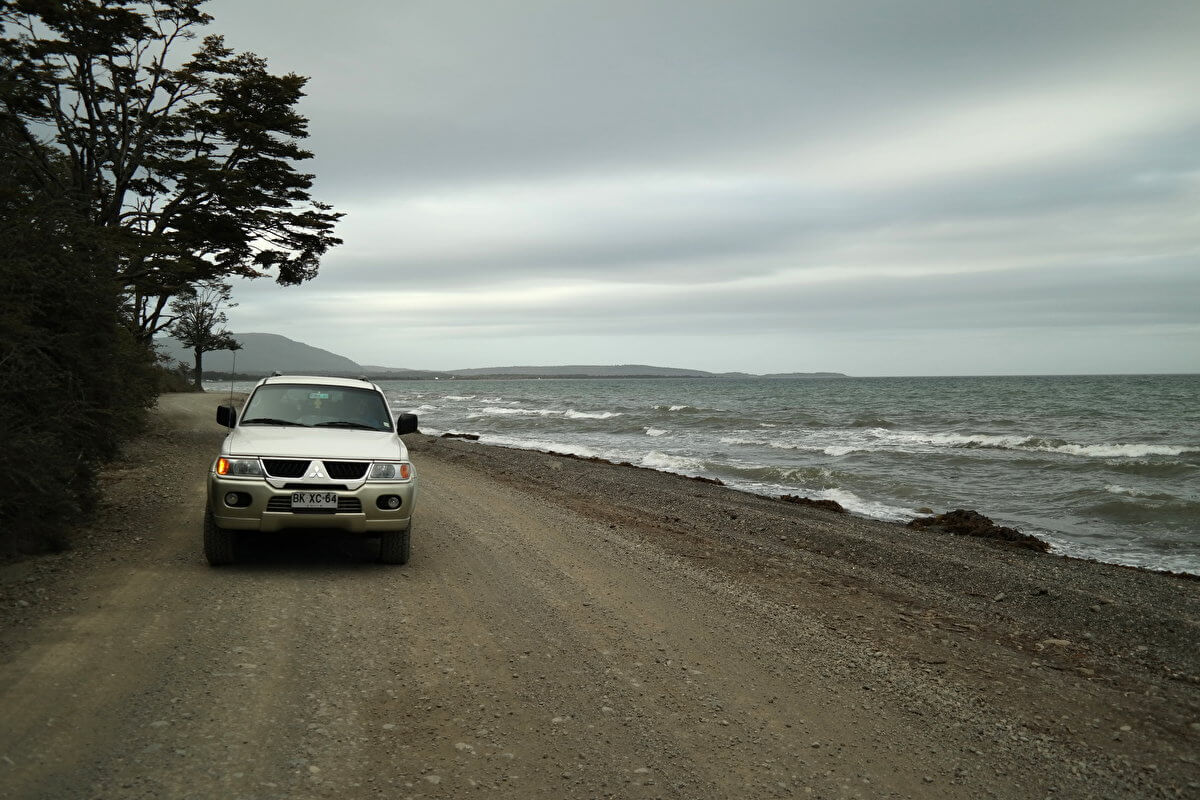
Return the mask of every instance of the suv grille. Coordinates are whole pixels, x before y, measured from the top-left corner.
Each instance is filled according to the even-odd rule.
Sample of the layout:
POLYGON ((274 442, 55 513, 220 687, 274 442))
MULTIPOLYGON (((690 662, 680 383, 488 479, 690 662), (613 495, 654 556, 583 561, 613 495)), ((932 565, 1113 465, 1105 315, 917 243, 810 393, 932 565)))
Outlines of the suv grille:
POLYGON ((263 459, 263 464, 266 471, 271 477, 288 478, 298 478, 303 477, 310 463, 308 460, 263 459))
POLYGON ((366 472, 369 462, 332 461, 325 461, 324 464, 327 472, 330 478, 345 480, 361 478, 366 472))
POLYGON ((278 495, 269 499, 266 510, 269 512, 282 513, 309 514, 362 513, 362 506, 358 497, 339 497, 336 512, 331 509, 301 509, 293 511, 291 507, 291 495, 278 495))

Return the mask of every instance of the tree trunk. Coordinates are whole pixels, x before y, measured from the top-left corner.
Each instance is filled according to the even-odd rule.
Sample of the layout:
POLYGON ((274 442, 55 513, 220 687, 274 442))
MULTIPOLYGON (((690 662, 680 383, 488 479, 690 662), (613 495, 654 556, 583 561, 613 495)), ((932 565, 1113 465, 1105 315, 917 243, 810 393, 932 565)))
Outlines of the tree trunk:
POLYGON ((202 382, 202 365, 203 351, 199 348, 194 348, 194 355, 195 366, 194 375, 194 387, 196 391, 203 391, 202 382))

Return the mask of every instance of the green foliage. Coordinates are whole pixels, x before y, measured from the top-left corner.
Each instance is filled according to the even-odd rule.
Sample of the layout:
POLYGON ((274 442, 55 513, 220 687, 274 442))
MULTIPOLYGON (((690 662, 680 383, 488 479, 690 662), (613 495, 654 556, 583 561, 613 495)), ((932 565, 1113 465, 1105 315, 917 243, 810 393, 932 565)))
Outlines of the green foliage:
POLYGON ((146 341, 171 322, 164 310, 171 297, 196 282, 273 275, 281 285, 297 284, 316 276, 321 255, 340 242, 331 232, 340 216, 309 196, 313 175, 298 172, 293 165, 312 156, 297 143, 307 136, 307 120, 295 111, 307 79, 293 74, 271 75, 265 60, 251 53, 234 54, 219 36, 207 36, 185 61, 178 52, 211 18, 200 10, 203 0, 153 0, 149 2, 96 2, 92 0, 0 0, 0 19, 6 35, 0 42, 0 104, 14 132, 12 155, 22 160, 42 191, 77 204, 81 215, 106 232, 111 274, 121 289, 132 329, 146 341))
POLYGON ((170 331, 176 340, 192 349, 194 361, 194 389, 202 392, 203 364, 203 353, 219 350, 238 350, 242 347, 224 327, 227 317, 222 308, 236 306, 230 302, 231 289, 229 285, 210 281, 198 284, 176 297, 171 304, 171 312, 176 316, 170 331))
POLYGON ((157 367, 155 375, 155 385, 158 393, 177 393, 190 392, 196 390, 190 377, 190 371, 185 365, 176 363, 173 368, 161 363, 157 367))
POLYGON ((8 168, 0 176, 0 240, 7 244, 0 258, 0 442, 0 551, 27 550, 62 542, 62 527, 89 509, 94 501, 96 466, 117 453, 121 441, 139 427, 144 411, 154 400, 152 356, 119 319, 116 286, 96 275, 103 270, 103 237, 77 216, 69 204, 31 197, 18 172, 8 168))

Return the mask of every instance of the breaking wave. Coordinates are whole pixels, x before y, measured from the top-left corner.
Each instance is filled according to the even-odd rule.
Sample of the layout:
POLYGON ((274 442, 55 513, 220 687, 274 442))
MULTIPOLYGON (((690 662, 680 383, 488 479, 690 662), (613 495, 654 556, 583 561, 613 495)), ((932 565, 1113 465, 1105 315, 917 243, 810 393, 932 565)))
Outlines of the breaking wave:
POLYGON ((1146 491, 1114 484, 1109 484, 1104 487, 1104 491, 1111 494, 1126 496, 1136 498, 1142 498, 1156 500, 1176 500, 1174 495, 1158 492, 1148 492, 1146 491))
POLYGON ((481 443, 501 446, 519 449, 563 453, 589 458, 612 458, 612 454, 605 453, 577 442, 570 442, 498 435, 484 434, 480 438, 481 443))
POLYGON ((622 416, 622 412, 605 411, 601 412, 589 412, 572 409, 563 410, 540 408, 517 408, 493 405, 472 409, 468 414, 468 419, 477 419, 485 417, 560 417, 564 419, 579 420, 604 420, 622 416))
POLYGON ((561 412, 549 409, 532 409, 491 406, 473 410, 468 414, 468 418, 475 419, 486 417, 545 417, 563 414, 561 412))
MULTIPOLYGON (((857 450, 928 448, 982 448, 1034 452, 1047 452, 1091 458, 1144 458, 1150 456, 1178 456, 1190 451, 1184 446, 1137 443, 1115 444, 1077 444, 1058 439, 1049 439, 1027 435, 963 434, 946 432, 930 433, 907 431, 894 431, 876 427, 867 429, 858 436, 849 436, 849 440, 827 445, 821 449, 829 455, 840 455, 857 450)), ((809 450, 813 445, 807 442, 765 442, 772 446, 809 450)))
POLYGON ((622 412, 583 412, 570 409, 562 413, 564 417, 570 419, 595 419, 599 420, 622 416, 622 412))
POLYGON ((1148 456, 1178 456, 1190 451, 1182 447, 1166 445, 1134 444, 1115 444, 1083 445, 1065 444, 1056 447, 1044 448, 1054 452, 1059 452, 1087 457, 1108 458, 1142 458, 1148 456))
POLYGON ((705 465, 701 459, 691 457, 675 455, 659 451, 652 451, 642 456, 640 465, 649 468, 665 472, 694 475, 704 471, 705 465))

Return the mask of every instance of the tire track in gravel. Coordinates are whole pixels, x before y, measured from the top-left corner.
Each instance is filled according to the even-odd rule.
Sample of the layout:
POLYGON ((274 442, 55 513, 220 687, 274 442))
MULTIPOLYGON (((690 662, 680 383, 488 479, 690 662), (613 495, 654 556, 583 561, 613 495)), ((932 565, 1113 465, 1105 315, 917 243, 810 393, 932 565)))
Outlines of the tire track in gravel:
MULTIPOLYGON (((841 695, 834 704, 824 676, 814 675, 806 682, 789 662, 793 657, 745 629, 746 620, 713 603, 718 594, 598 523, 581 524, 579 518, 497 485, 480 486, 472 472, 428 461, 422 468, 422 524, 414 539, 414 552, 433 555, 438 563, 434 591, 413 593, 414 609, 422 619, 441 620, 466 638, 440 637, 427 642, 428 649, 446 654, 426 667, 440 676, 423 682, 424 723, 438 740, 464 745, 449 759, 417 765, 442 781, 454 778, 502 790, 505 770, 463 771, 463 761, 480 754, 467 719, 438 714, 437 698, 452 699, 441 708, 464 709, 501 701, 501 722, 488 730, 487 747, 513 753, 511 761, 528 769, 529 755, 547 797, 621 790, 627 782, 662 787, 671 794, 786 793, 818 785, 870 789, 866 781, 886 779, 893 791, 920 794, 927 789, 926 774, 953 775, 956 760, 930 741, 922 758, 898 763, 886 755, 893 742, 908 740, 910 753, 923 736, 907 728, 882 730, 876 713, 857 710, 841 695), (464 689, 475 697, 456 698, 464 689)), ((413 589, 421 589, 422 560, 414 559, 413 589)), ((531 787, 512 785, 511 796, 531 796, 531 787)), ((942 784, 942 796, 971 793, 942 784)))

